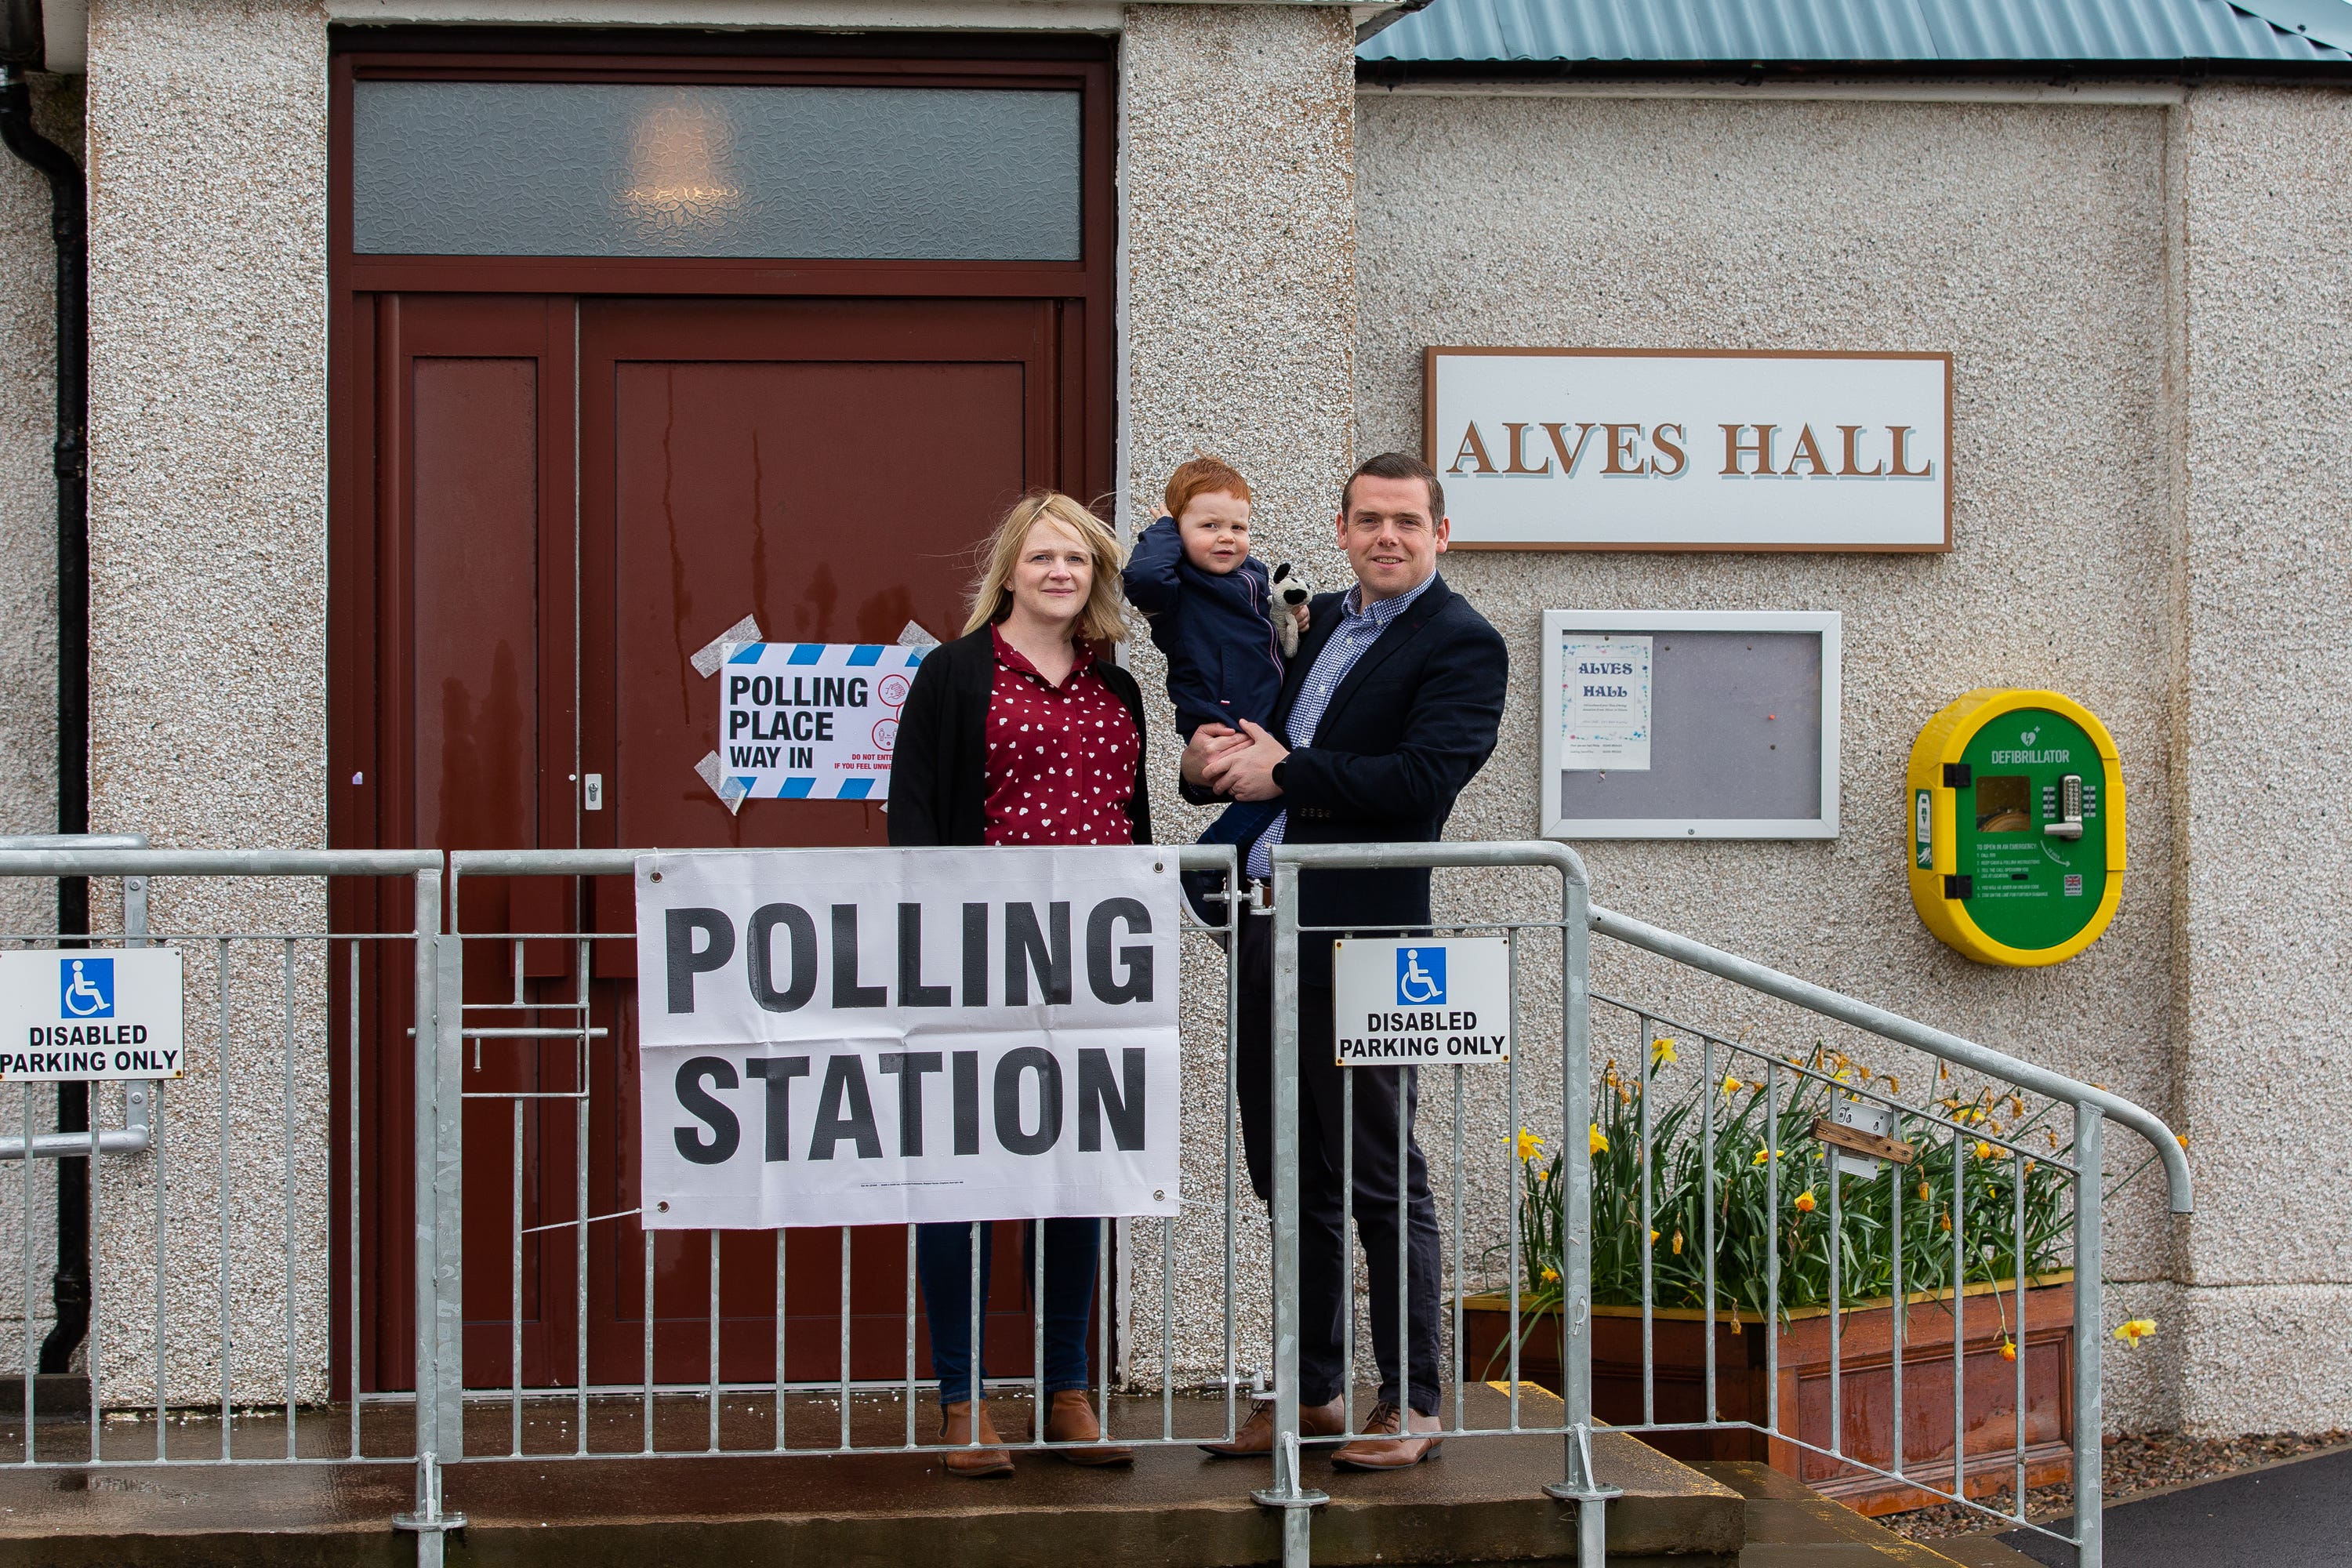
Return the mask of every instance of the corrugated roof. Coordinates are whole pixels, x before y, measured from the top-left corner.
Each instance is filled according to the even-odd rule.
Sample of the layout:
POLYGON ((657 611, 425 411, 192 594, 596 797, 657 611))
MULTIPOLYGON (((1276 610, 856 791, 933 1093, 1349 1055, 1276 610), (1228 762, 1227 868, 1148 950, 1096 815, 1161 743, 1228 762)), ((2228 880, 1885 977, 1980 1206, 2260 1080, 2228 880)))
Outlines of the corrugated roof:
POLYGON ((1973 63, 2244 61, 2292 66, 2352 62, 2352 3, 2344 0, 1437 0, 1369 38, 1358 54, 1366 62, 1580 62, 1675 65, 1770 62, 1962 65, 1973 63))

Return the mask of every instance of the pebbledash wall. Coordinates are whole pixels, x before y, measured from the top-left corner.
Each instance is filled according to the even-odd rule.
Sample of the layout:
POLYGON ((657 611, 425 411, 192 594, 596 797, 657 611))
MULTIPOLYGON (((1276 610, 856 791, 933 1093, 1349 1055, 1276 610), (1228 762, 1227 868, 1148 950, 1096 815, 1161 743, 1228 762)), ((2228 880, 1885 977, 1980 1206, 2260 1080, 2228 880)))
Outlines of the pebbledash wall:
MULTIPOLYGON (((1537 830, 1534 674, 1539 611, 1570 606, 1829 608, 1846 616, 1843 835, 1832 843, 1587 846, 1601 901, 2118 1089, 2190 1133, 2200 1211, 2175 1226, 2143 1188, 2116 1217, 2111 1316, 2155 1316, 2158 1340, 2109 1359, 2111 1422, 2221 1432, 2352 1425, 2352 1381, 2333 1327, 2352 1306, 2352 1199, 2331 1173, 2352 1155, 2352 1085, 2331 1060, 2347 923, 2332 895, 2352 853, 2331 780, 2343 770, 2352 622, 2340 566, 2352 444, 2351 95, 2306 86, 1914 87, 1359 89, 1349 9, 1299 5, 677 7, 416 2, 366 19, 706 24, 1079 27, 1122 31, 1123 422, 1129 515, 1146 517, 1166 468, 1199 447, 1226 455, 1260 484, 1260 552, 1345 581, 1329 528, 1339 482, 1359 454, 1418 445, 1420 349, 1429 343, 1949 350, 1956 357, 1955 549, 1938 556, 1456 553, 1444 569, 1510 639, 1517 674, 1501 750, 1461 802, 1454 837, 1529 837, 1537 830), (2131 870, 2116 925, 2084 956, 2050 971, 1981 970, 1928 939, 1903 891, 1901 765, 1916 728, 1954 694, 1980 684, 2054 685, 2099 711, 2120 741, 2132 814, 2131 870)), ((87 82, 92 216, 93 824, 180 846, 324 842, 326 43, 331 13, 303 0, 93 0, 87 82)), ((0 827, 40 828, 48 754, 40 674, 47 237, 21 170, 0 164, 0 336, 11 369, 0 380, 1 564, 0 827)), ((323 1237, 324 1090, 305 1088, 288 1134, 271 1050, 232 1062, 233 1215, 245 1235, 323 1237)), ((217 1322, 216 1062, 201 1048, 170 1100, 173 1317, 217 1322)), ((116 1161, 101 1186, 100 1372, 112 1395, 149 1394, 152 1166, 116 1161)), ((241 1384, 275 1385, 288 1305, 275 1247, 256 1248, 229 1286, 241 1384)), ((209 900, 183 888, 158 903, 158 922, 316 922, 308 891, 209 900)), ((1219 1234, 1201 1209, 1179 1230, 1178 1321, 1213 1313, 1219 1234)), ((294 1305, 307 1395, 322 1386, 324 1280, 302 1275, 294 1305)), ((218 1388, 205 1332, 166 1371, 174 1393, 218 1388)), ((295 1031, 302 1082, 323 1086, 320 1021, 305 1009, 295 1031)), ((1189 1187, 1213 1193, 1214 1138, 1193 1138, 1189 1187)), ((1133 1237, 1132 1279, 1156 1286, 1155 1237, 1133 1237)), ((257 1011, 236 1037, 275 1042, 277 1020, 257 1011)), ((1156 1341, 1155 1302, 1136 1301, 1138 1342, 1156 1341)), ((1178 1351, 1189 1376, 1213 1360, 1192 1335, 1178 1351)), ((258 973, 241 1005, 275 1005, 258 973)))

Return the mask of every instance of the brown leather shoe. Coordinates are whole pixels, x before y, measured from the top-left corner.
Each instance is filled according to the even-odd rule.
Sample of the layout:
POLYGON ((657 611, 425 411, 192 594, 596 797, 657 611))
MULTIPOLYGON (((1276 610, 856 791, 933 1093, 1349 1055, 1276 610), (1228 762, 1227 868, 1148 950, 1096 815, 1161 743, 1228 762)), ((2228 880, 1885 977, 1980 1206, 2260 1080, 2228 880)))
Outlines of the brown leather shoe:
POLYGON ((1409 1468, 1438 1454, 1442 1442, 1439 1419, 1436 1415, 1401 1412, 1397 1406, 1382 1402, 1377 1405, 1362 1429, 1368 1434, 1393 1434, 1397 1436, 1368 1436, 1349 1443, 1333 1453, 1330 1460, 1335 1467, 1365 1470, 1384 1470, 1409 1468))
POLYGON ((965 1479, 998 1477, 1012 1474, 1013 1467, 1011 1456, 1003 1447, 983 1405, 977 1415, 977 1447, 969 1446, 973 1442, 972 1406, 969 1401, 944 1405, 941 1441, 951 1446, 941 1456, 943 1466, 949 1475, 965 1479))
MULTIPOLYGON (((1274 1445, 1274 1403, 1270 1400, 1257 1400, 1232 1441, 1200 1445, 1203 1451, 1214 1458, 1263 1458, 1271 1454, 1274 1445)), ((1344 1436, 1347 1430, 1344 1401, 1336 1397, 1326 1405, 1300 1406, 1300 1430, 1302 1438, 1309 1440, 1344 1436)))
MULTIPOLYGON (((1052 1394, 1046 1415, 1045 1440, 1052 1443, 1085 1444, 1089 1447, 1051 1449, 1057 1457, 1072 1464, 1083 1466, 1112 1466, 1131 1464, 1134 1457, 1131 1447, 1102 1442, 1102 1431, 1084 1390, 1064 1390, 1052 1394)), ((1025 1430, 1034 1437, 1034 1417, 1033 1413, 1025 1430)))

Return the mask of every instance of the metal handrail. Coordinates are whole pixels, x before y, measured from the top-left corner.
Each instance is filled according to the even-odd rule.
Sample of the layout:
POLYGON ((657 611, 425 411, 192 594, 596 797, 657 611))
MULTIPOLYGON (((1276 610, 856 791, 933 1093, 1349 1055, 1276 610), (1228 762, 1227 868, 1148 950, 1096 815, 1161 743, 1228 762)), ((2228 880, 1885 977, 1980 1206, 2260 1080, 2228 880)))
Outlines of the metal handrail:
POLYGON ((2055 1101, 2095 1109, 2107 1119, 2136 1131, 2149 1142, 2166 1171, 2171 1213, 2192 1213, 2191 1177, 2182 1144, 2161 1118, 2120 1096, 1687 938, 1597 906, 1590 910, 1592 929, 1607 936, 1908 1046, 1981 1074, 2001 1078, 2055 1101))

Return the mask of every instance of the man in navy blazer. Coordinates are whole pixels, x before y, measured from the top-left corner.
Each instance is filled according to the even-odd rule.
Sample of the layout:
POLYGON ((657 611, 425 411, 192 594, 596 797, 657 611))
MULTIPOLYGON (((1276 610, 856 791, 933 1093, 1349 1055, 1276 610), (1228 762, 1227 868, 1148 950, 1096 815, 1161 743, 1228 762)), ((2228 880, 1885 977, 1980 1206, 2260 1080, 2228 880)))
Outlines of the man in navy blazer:
MULTIPOLYGON (((1494 750, 1507 683, 1507 650, 1493 626, 1436 573, 1450 533, 1440 481, 1418 458, 1391 452, 1364 462, 1345 486, 1336 529, 1358 579, 1352 590, 1317 597, 1269 728, 1202 726, 1187 745, 1181 766, 1187 798, 1278 802, 1284 810, 1245 856, 1245 875, 1268 878, 1272 845, 1436 841, 1461 790, 1494 750)), ((1351 1270, 1342 1221, 1342 1072, 1354 1072, 1354 1217, 1370 1265, 1372 1341, 1382 1383, 1374 1410, 1333 1463, 1363 1470, 1406 1468, 1436 1452, 1441 1366, 1439 1231, 1424 1158, 1409 1135, 1417 1095, 1417 1069, 1336 1067, 1329 931, 1300 940, 1301 1429, 1311 1437, 1343 1434, 1344 1320, 1352 1304, 1351 1270), (1406 1364, 1401 1367, 1396 1281, 1402 1253, 1406 1271, 1406 1364), (1399 1119, 1408 1132, 1408 1158, 1399 1171, 1399 1119), (1400 1236, 1399 1181, 1406 1191, 1408 1221, 1400 1236)), ((1236 1070, 1246 1160, 1257 1195, 1271 1196, 1272 919, 1255 888, 1242 926, 1236 1070)), ((1301 927, 1425 927, 1430 920, 1430 873, 1423 868, 1309 871, 1300 880, 1301 927)), ((1232 1443, 1209 1446, 1219 1456, 1265 1455, 1273 1447, 1271 1407, 1261 1404, 1232 1443)))

